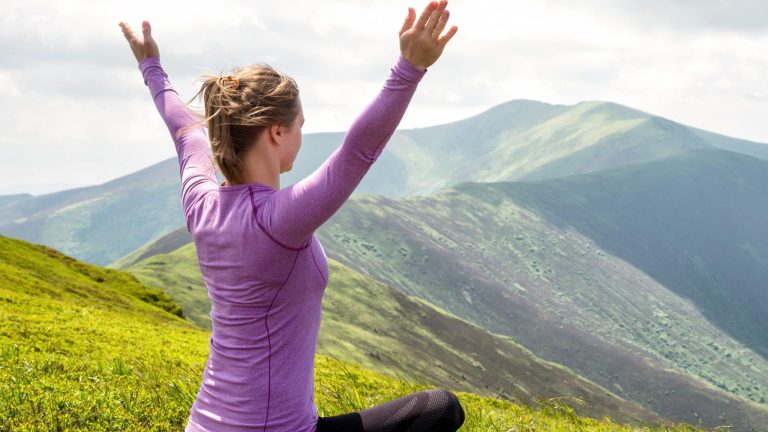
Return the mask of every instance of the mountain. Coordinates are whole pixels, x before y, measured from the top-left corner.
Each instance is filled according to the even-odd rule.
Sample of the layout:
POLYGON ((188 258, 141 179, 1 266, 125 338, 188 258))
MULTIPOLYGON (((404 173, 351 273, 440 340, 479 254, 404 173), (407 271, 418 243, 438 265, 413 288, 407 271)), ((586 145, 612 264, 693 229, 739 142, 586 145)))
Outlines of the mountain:
POLYGON ((0 208, 23 201, 34 197, 30 194, 15 194, 13 195, 4 195, 0 196, 0 208))
MULTIPOLYGON (((552 105, 526 100, 515 100, 497 106, 477 116, 457 122, 428 128, 397 131, 387 148, 404 163, 407 184, 397 195, 383 194, 390 197, 424 194, 463 182, 498 182, 516 180, 534 180, 594 172, 626 165, 661 159, 692 149, 720 148, 768 159, 768 145, 730 138, 696 129, 656 116, 614 103, 594 101, 580 103, 572 106, 552 105)), ((391 171, 396 182, 401 182, 397 172, 391 171)))
POLYGON ((768 425, 768 363, 765 356, 766 336, 768 233, 765 229, 768 200, 768 162, 722 150, 693 150, 670 158, 603 172, 535 182, 459 185, 429 196, 394 199, 377 196, 354 196, 318 233, 330 257, 355 270, 433 304, 493 332, 509 336, 539 356, 567 366, 587 378, 668 418, 693 422, 691 412, 709 402, 707 411, 698 411, 705 424, 717 424, 719 416, 749 418, 752 425, 768 425), (741 414, 727 412, 739 405, 741 414))
MULTIPOLYGON (((186 226, 184 226, 142 246, 125 256, 111 263, 108 267, 118 269, 126 269, 141 261, 151 257, 176 251, 184 246, 192 243, 193 239, 186 226)), ((203 321, 194 321, 203 327, 207 326, 208 318, 203 318, 203 321)), ((184 255, 183 251, 179 251, 176 255, 184 255)))
MULTIPOLYGON (((323 300, 323 316, 318 344, 318 352, 380 372, 403 377, 412 382, 423 381, 480 394, 502 396, 533 405, 540 399, 563 398, 582 401, 583 405, 574 405, 577 412, 599 418, 607 416, 626 421, 659 421, 659 417, 633 403, 627 401, 555 364, 543 361, 510 339, 489 333, 415 298, 409 297, 385 285, 376 282, 331 260, 331 278, 323 300)), ((161 288, 183 307, 187 318, 200 325, 210 329, 210 302, 198 267, 194 245, 189 243, 179 249, 147 257, 125 268, 145 284, 161 288)), ((144 250, 160 250, 153 245, 144 250)))
MULTIPOLYGON (((177 315, 178 307, 159 291, 142 285, 129 273, 87 265, 50 248, 0 236, 0 341, 0 430, 88 430, 177 431, 183 428, 199 385, 208 350, 209 332, 191 325, 177 315)), ((336 415, 361 409, 428 388, 367 370, 337 359, 317 356, 315 368, 316 383, 315 398, 321 416, 336 415)), ((630 431, 634 428, 604 419, 599 421, 577 416, 572 409, 556 400, 545 400, 537 410, 503 401, 459 392, 466 416, 462 431, 479 432, 501 427, 505 429, 529 427, 545 430, 630 431)), ((694 431, 689 426, 666 426, 646 429, 650 431, 694 431)))
MULTIPOLYGON (((516 185, 504 190, 508 197, 559 226, 567 225, 588 236, 603 250, 635 266, 678 296, 691 301, 707 320, 764 358, 768 357, 768 229, 768 162, 724 151, 695 151, 647 165, 639 165, 588 176, 516 185)), ((464 191, 471 194, 471 184, 464 191)))
POLYGON ((13 204, 0 207, 0 233, 54 247, 85 261, 98 264, 106 264, 135 249, 135 242, 143 243, 175 229, 184 224, 180 203, 180 191, 177 161, 168 160, 135 173, 101 185, 69 190, 26 199, 13 204))
MULTIPOLYGON (((433 127, 397 131, 380 158, 357 189, 357 193, 373 193, 393 197, 427 194, 462 182, 496 182, 516 180, 534 180, 593 172, 630 164, 660 159, 692 149, 722 148, 764 158, 768 157, 768 146, 709 133, 613 103, 585 102, 571 106, 555 105, 518 99, 498 106, 469 119, 433 127)), ((92 263, 105 265, 184 225, 179 203, 178 165, 174 157, 140 171, 104 184, 33 197, 0 196, 0 233, 50 246, 92 263)), ((343 138, 343 133, 307 134, 293 170, 282 177, 281 185, 292 184, 312 172, 336 149, 343 138)))
MULTIPOLYGON (((768 162, 722 150, 695 150, 665 159, 603 172, 542 181, 488 184, 465 183, 429 196, 392 199, 380 196, 354 196, 318 233, 329 256, 355 270, 497 334, 506 335, 547 360, 563 364, 592 381, 665 417, 715 426, 724 419, 742 419, 741 426, 768 424, 768 364, 763 353, 765 338, 765 258, 768 254, 764 216, 768 199, 768 162)), ((190 248, 183 259, 175 252, 152 259, 150 251, 162 252, 165 244, 181 244, 186 233, 176 233, 167 240, 143 248, 124 262, 137 272, 150 271, 162 279, 157 286, 168 286, 170 268, 188 269, 195 260, 190 248)))

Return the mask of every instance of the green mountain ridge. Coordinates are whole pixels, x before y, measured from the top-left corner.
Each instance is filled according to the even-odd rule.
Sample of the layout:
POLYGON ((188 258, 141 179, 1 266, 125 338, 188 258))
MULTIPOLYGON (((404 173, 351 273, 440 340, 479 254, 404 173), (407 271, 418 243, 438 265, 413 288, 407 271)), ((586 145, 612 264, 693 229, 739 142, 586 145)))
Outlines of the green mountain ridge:
POLYGON ((184 224, 183 215, 179 204, 180 196, 177 161, 173 159, 159 163, 138 172, 101 185, 69 190, 26 199, 13 204, 0 207, 0 233, 29 241, 42 243, 91 263, 105 263, 118 258, 136 247, 132 243, 149 241, 184 224))
MULTIPOLYGON (((768 163, 754 158, 720 150, 688 152, 647 166, 640 165, 572 178, 517 185, 504 190, 509 197, 560 225, 572 227, 589 236, 602 249, 633 264, 676 294, 693 302, 709 321, 768 360, 768 292, 764 288, 768 277, 768 235, 763 228, 768 222, 768 163)), ((459 185, 458 189, 471 194, 472 185, 459 185)))
MULTIPOLYGON (((557 365, 543 361, 509 339, 497 336, 437 309, 427 303, 407 296, 387 286, 373 281, 331 260, 331 277, 324 298, 318 352, 383 373, 400 376, 412 382, 425 381, 478 394, 512 398, 527 404, 535 404, 539 399, 564 398, 582 402, 574 404, 578 413, 598 418, 608 416, 624 421, 659 421, 659 417, 633 403, 629 402, 557 365)), ((194 245, 188 244, 176 250, 148 257, 125 268, 145 284, 161 288, 181 304, 189 319, 201 326, 210 327, 210 303, 197 263, 194 245)))
MULTIPOLYGON (((190 324, 172 313, 178 308, 161 293, 140 284, 128 273, 91 266, 46 247, 0 236, 0 340, 0 429, 20 432, 46 430, 128 430, 177 431, 183 428, 200 381, 201 371, 207 355, 209 333, 190 324)), ((317 356, 315 398, 320 416, 330 416, 361 409, 425 388, 368 371, 341 361, 317 356)), ((544 401, 539 411, 502 401, 459 392, 467 416, 462 431, 476 432, 502 428, 530 428, 558 431, 579 430, 599 432, 637 430, 604 419, 600 421, 579 417, 567 406, 557 401, 544 401)), ((642 429, 652 431, 695 431, 691 427, 681 425, 642 429)))
MULTIPOLYGON (((508 335, 543 358, 566 365, 591 380, 668 417, 683 420, 691 408, 684 406, 699 398, 711 399, 710 414, 739 405, 753 414, 754 424, 768 424, 765 402, 768 388, 768 365, 758 346, 765 333, 759 311, 764 303, 762 263, 768 251, 765 247, 761 203, 768 202, 763 189, 768 162, 719 150, 698 150, 664 160, 629 166, 614 171, 535 182, 488 184, 463 184, 434 195, 393 200, 378 196, 355 196, 318 232, 329 256, 358 271, 412 295, 417 296, 493 332, 508 335), (714 284, 701 269, 708 264, 723 282, 745 283, 734 293, 739 301, 722 294, 713 301, 729 311, 744 310, 742 315, 718 320, 698 302, 659 280, 659 268, 672 272, 678 280, 692 277, 714 284), (668 199, 685 193, 718 194, 702 204, 727 203, 694 209, 671 206, 668 199), (696 226, 695 215, 729 211, 742 216, 738 224, 696 226), (742 250, 731 271, 703 248, 707 245, 732 252, 742 250), (601 243, 613 237, 611 245, 640 254, 659 265, 651 270, 632 254, 619 252, 601 243), (685 235, 657 234, 652 230, 670 230, 679 221, 691 225, 685 235), (714 391, 711 385, 752 400, 756 405, 714 391), (668 238, 693 238, 685 248, 674 242, 653 244, 668 238), (723 158, 727 161, 718 172, 701 175, 723 158), (682 268, 675 254, 695 257, 682 268), (618 190, 634 191, 618 197, 610 194, 618 190), (645 179, 667 173, 648 185, 645 179), (742 247, 746 238, 752 239, 749 247, 742 247)), ((715 423, 717 416, 712 414, 705 421, 715 423)))
MULTIPOLYGON (((677 188, 697 185, 712 190, 692 175, 723 159, 726 172, 751 175, 768 164, 761 160, 717 150, 698 150, 685 155, 601 173, 537 182, 486 184, 465 183, 431 196, 394 199, 378 196, 355 196, 318 232, 329 255, 345 265, 408 294, 416 296, 495 333, 508 335, 541 357, 564 364, 593 381, 664 416, 694 422, 694 411, 709 425, 719 424, 721 417, 746 419, 740 426, 768 424, 766 405, 743 400, 732 393, 758 401, 765 400, 766 360, 746 344, 736 340, 700 311, 695 302, 670 290, 636 266, 601 246, 588 230, 578 228, 588 220, 596 223, 589 227, 599 233, 601 223, 614 230, 622 224, 606 216, 602 209, 633 208, 628 203, 643 204, 637 196, 660 198, 677 188), (620 201, 609 197, 597 202, 600 190, 631 188, 630 178, 641 184, 655 172, 665 173, 664 181, 620 201), (554 220, 541 202, 577 210, 556 213, 554 220), (607 188, 570 187, 600 180, 607 188), (743 165, 754 165, 755 169, 745 170, 743 165)), ((629 229, 621 242, 652 250, 642 242, 646 235, 629 229)), ((735 188, 761 181, 755 179, 713 175, 735 188)), ((654 226, 663 227, 669 212, 680 209, 645 204, 664 214, 653 219, 654 226)), ((761 200, 760 196, 740 196, 744 204, 761 200)), ((179 231, 175 241, 189 235, 179 231)), ((155 248, 147 245, 142 254, 155 248)), ((188 250, 188 262, 195 256, 188 250)), ((727 190, 721 193, 739 196, 727 190)))
POLYGON ((524 176, 524 180, 540 180, 595 172, 616 167, 666 158, 687 150, 713 148, 707 141, 697 135, 689 128, 658 117, 649 117, 633 125, 629 129, 601 138, 593 145, 576 151, 553 162, 538 167, 529 174, 524 176))
MULTIPOLYGON (((432 127, 397 131, 376 163, 358 188, 357 193, 374 193, 394 197, 428 194, 462 182, 496 182, 518 180, 534 180, 596 171, 634 163, 656 160, 694 148, 724 148, 768 159, 768 146, 705 132, 613 103, 594 101, 565 106, 518 99, 495 107, 468 119, 432 127)), ((12 198, 0 196, 0 233, 51 246, 91 263, 106 265, 185 224, 179 206, 178 165, 174 157, 140 171, 101 185, 33 197, 12 198)), ((292 184, 312 172, 336 149, 343 139, 343 133, 307 134, 293 170, 282 177, 281 185, 292 184)))

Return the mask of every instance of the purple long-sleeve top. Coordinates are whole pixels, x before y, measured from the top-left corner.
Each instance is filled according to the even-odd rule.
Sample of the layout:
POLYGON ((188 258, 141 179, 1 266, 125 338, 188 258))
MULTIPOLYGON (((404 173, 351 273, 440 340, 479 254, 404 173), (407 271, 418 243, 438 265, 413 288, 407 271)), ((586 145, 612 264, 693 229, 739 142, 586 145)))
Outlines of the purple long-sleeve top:
POLYGON ((329 268, 324 251, 314 232, 340 208, 378 157, 399 123, 424 72, 400 57, 378 95, 351 126, 339 148, 314 172, 302 180, 279 191, 268 185, 258 183, 224 186, 217 184, 207 135, 173 89, 157 58, 148 57, 138 65, 156 105, 174 141, 180 165, 182 206, 188 228, 194 239, 200 268, 212 304, 210 350, 199 391, 191 410, 187 431, 230 431, 315 432, 318 415, 314 399, 314 359, 321 316, 321 302, 328 280, 329 268))

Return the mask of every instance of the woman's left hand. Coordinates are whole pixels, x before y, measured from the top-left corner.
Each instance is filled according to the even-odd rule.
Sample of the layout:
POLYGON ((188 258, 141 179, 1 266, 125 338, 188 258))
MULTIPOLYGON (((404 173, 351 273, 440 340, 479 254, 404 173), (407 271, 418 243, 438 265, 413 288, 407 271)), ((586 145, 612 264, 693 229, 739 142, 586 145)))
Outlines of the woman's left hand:
POLYGON ((449 18, 449 13, 447 9, 448 1, 444 0, 436 1, 432 0, 426 7, 417 22, 415 10, 411 7, 399 34, 401 53, 404 58, 419 69, 425 69, 435 63, 442 54, 446 45, 457 32, 457 26, 452 26, 444 35, 443 33, 449 18))
POLYGON ((147 57, 159 57, 159 50, 157 44, 151 34, 151 28, 148 21, 143 21, 142 26, 143 39, 141 39, 135 34, 127 23, 121 21, 119 24, 126 39, 127 40, 136 59, 139 63, 147 57))

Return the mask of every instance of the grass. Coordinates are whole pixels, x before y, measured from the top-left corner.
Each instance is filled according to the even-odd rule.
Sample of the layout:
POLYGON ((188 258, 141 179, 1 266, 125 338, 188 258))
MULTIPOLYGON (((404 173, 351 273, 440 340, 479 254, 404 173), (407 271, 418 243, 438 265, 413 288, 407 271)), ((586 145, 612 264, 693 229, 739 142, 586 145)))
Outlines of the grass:
MULTIPOLYGON (((177 431, 182 430, 199 384, 208 349, 208 332, 192 325, 172 313, 174 309, 162 295, 142 285, 126 273, 82 264, 47 248, 0 237, 0 408, 0 431, 119 431, 130 430, 177 431)), ((696 429, 683 425, 657 428, 619 425, 607 420, 595 420, 579 417, 565 404, 555 400, 544 403, 539 410, 465 393, 459 393, 467 418, 462 431, 651 431, 660 430, 687 431, 696 429)), ((316 360, 316 400, 321 415, 334 415, 360 409, 427 388, 366 370, 328 357, 318 356, 316 360)))
MULTIPOLYGON (((537 399, 577 394, 582 402, 574 407, 579 415, 597 418, 609 415, 619 422, 654 421, 660 417, 638 405, 622 398, 558 365, 544 361, 510 339, 492 334, 364 276, 329 258, 331 276, 323 300, 323 315, 316 353, 334 357, 370 370, 410 381, 426 382, 484 396, 498 397, 526 404, 537 404, 537 399)), ((143 283, 161 288, 183 307, 186 318, 204 328, 210 328, 209 313, 211 306, 197 263, 194 245, 188 244, 173 251, 150 256, 124 269, 132 273, 143 283)), ((146 250, 162 250, 160 246, 151 245, 146 250)))
MULTIPOLYGON (((613 431, 696 431, 701 430, 688 425, 681 424, 664 426, 642 426, 617 424, 606 418, 599 420, 578 416, 571 407, 578 400, 566 400, 555 398, 541 400, 537 409, 498 399, 482 397, 470 393, 456 392, 465 410, 465 421, 460 431, 484 431, 504 432, 519 431, 592 431, 596 432, 613 431)), ((362 409, 415 392, 432 388, 425 385, 417 385, 401 380, 374 373, 330 357, 318 356, 316 363, 316 396, 320 416, 335 415, 362 409)))

